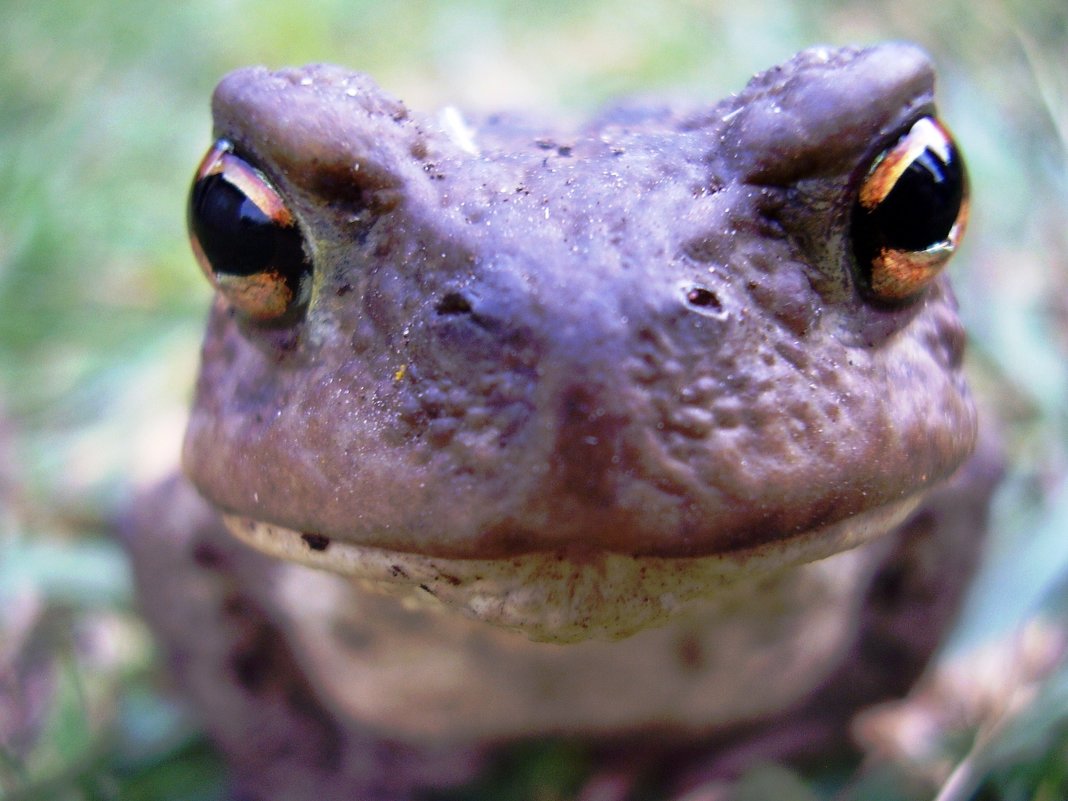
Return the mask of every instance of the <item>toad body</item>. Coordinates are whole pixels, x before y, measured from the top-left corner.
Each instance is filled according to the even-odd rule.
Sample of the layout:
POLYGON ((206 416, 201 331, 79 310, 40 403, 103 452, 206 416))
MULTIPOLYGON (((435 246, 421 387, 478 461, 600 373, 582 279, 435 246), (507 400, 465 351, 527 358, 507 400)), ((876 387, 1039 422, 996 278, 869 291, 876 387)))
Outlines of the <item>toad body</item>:
POLYGON ((718 104, 614 110, 577 129, 562 130, 504 116, 482 120, 414 114, 362 75, 323 65, 273 72, 258 67, 229 74, 214 93, 215 141, 196 174, 188 206, 193 251, 216 290, 184 452, 185 473, 144 503, 128 537, 145 607, 179 677, 250 799, 405 798, 470 780, 496 748, 530 737, 563 736, 663 756, 682 744, 707 743, 693 776, 735 770, 755 732, 777 730, 792 755, 844 738, 850 709, 907 691, 950 620, 978 549, 990 476, 974 463, 960 471, 976 444, 976 417, 960 371, 964 337, 942 268, 959 244, 969 206, 961 154, 934 112, 932 67, 920 50, 895 43, 870 49, 807 50, 718 104))

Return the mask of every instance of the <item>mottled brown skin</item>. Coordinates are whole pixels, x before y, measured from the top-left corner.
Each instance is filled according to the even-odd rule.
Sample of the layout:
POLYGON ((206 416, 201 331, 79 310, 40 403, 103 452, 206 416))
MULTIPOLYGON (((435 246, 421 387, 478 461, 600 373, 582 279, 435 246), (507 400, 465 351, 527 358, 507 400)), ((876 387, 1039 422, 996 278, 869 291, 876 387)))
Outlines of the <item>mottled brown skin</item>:
MULTIPOLYGON (((473 775, 486 751, 475 742, 405 744, 346 715, 300 651, 280 592, 282 565, 229 539, 213 510, 294 529, 315 554, 343 542, 432 557, 493 559, 543 553, 580 561, 605 552, 650 558, 766 554, 884 507, 905 509, 953 474, 974 448, 977 420, 960 371, 964 339, 947 281, 939 277, 912 303, 875 306, 861 293, 848 237, 852 203, 870 160, 919 116, 933 112, 933 74, 925 56, 907 45, 865 50, 806 51, 715 106, 617 110, 567 133, 503 119, 473 125, 472 141, 408 110, 361 75, 323 66, 277 72, 244 69, 225 78, 214 97, 215 129, 274 183, 298 221, 316 272, 309 306, 277 326, 249 322, 217 300, 210 320, 184 455, 185 470, 207 505, 180 479, 144 505, 128 536, 145 605, 186 690, 234 765, 238 782, 253 799, 408 798, 415 788, 446 786, 473 775)), ((973 563, 993 475, 977 461, 900 528, 870 546, 873 562, 857 587, 858 607, 840 645, 829 648, 820 680, 799 687, 779 726, 748 719, 701 728, 665 720, 634 724, 627 742, 715 741, 714 757, 671 762, 680 787, 737 770, 755 756, 794 752, 843 739, 849 709, 908 689, 950 620, 973 563)), ((702 650, 682 643, 674 658, 699 672, 702 650)))

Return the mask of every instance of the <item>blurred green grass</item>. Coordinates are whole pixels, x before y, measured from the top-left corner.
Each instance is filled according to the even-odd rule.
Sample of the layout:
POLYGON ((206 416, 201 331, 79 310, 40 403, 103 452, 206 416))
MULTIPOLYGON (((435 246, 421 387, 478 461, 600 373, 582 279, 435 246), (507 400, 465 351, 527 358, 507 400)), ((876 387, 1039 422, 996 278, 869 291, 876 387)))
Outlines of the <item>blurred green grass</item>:
MULTIPOLYGON (((209 292, 187 251, 183 210, 190 173, 210 138, 208 99, 218 77, 240 64, 333 61, 367 71, 414 106, 532 107, 578 113, 618 95, 671 92, 713 99, 740 87, 748 76, 811 44, 910 39, 924 45, 939 63, 941 108, 968 156, 973 182, 974 222, 953 271, 973 343, 973 362, 991 411, 1002 419, 1012 466, 996 508, 997 540, 955 642, 960 649, 1005 633, 1042 603, 1057 616, 1068 564, 1068 101, 1068 10, 1062 0, 874 3, 585 0, 430 2, 200 0, 171 5, 134 0, 37 3, 0 1, 0 517, 0 797, 35 799, 221 797, 220 767, 181 710, 166 699, 148 635, 135 615, 124 559, 109 535, 112 520, 133 490, 173 468, 209 292)), ((1064 798, 1068 701, 1053 689, 1042 720, 1030 724, 1040 746, 1017 749, 996 763, 980 798, 1064 798)))

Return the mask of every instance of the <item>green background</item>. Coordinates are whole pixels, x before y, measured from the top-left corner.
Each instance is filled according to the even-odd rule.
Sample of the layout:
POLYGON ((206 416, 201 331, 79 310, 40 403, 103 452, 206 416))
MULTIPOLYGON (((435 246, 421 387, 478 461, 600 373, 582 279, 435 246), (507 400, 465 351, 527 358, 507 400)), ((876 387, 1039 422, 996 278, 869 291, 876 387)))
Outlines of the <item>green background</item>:
MULTIPOLYGON (((187 250, 183 207, 192 170, 210 141, 208 98, 217 78, 238 65, 332 61, 373 73, 381 84, 416 108, 531 108, 577 116, 620 95, 683 95, 714 100, 804 46, 910 39, 929 49, 940 68, 940 106, 970 162, 974 214, 962 253, 951 266, 972 340, 970 365, 990 419, 1000 419, 1011 467, 995 508, 996 538, 949 656, 991 641, 1009 649, 1020 621, 1040 611, 1058 632, 1068 552, 1068 417, 1068 5, 1061 0, 850 2, 551 0, 536 3, 223 0, 165 4, 134 0, 31 3, 0 1, 0 797, 14 799, 221 798, 221 769, 180 705, 171 701, 148 634, 136 616, 125 560, 109 531, 124 502, 174 467, 209 291, 187 250)), ((982 721, 943 747, 950 761, 971 753, 980 790, 952 797, 1051 799, 1067 797, 1068 679, 1058 670, 1033 688, 1040 701, 995 725, 982 721)), ((583 768, 581 753, 549 745, 518 757, 492 797, 561 798, 583 768)), ((786 799, 829 797, 833 776, 805 783, 771 768, 751 778, 741 792, 786 799)), ((867 798, 912 798, 913 785, 900 777, 879 776, 863 788, 867 798)), ((1022 686, 1022 679, 1006 673, 1006 698, 1022 686)))

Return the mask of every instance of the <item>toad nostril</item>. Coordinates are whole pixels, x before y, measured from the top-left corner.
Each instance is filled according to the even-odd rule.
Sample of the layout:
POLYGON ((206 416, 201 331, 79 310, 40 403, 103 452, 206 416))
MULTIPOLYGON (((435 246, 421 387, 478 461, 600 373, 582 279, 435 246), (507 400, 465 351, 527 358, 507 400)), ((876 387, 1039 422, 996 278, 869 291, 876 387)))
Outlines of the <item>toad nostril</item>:
POLYGON ((688 290, 686 296, 687 302, 694 307, 716 311, 722 310, 722 305, 717 295, 712 291, 702 287, 693 287, 688 290))
POLYGON ((439 301, 435 307, 435 311, 439 314, 443 315, 462 314, 468 314, 472 312, 472 307, 470 301, 462 294, 458 292, 451 292, 444 295, 439 301))

